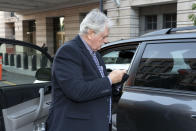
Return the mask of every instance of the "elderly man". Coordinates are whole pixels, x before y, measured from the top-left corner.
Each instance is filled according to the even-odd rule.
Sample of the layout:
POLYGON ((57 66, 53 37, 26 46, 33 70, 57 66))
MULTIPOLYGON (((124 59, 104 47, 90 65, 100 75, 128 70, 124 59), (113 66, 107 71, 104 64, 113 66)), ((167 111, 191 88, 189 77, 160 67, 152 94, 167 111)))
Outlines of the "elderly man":
POLYGON ((94 9, 85 17, 80 26, 80 34, 76 36, 72 41, 66 42, 63 46, 59 48, 54 59, 53 67, 52 72, 52 104, 47 122, 49 131, 108 131, 110 130, 109 126, 111 122, 111 105, 112 85, 121 81, 124 74, 126 70, 117 70, 113 71, 107 76, 106 68, 104 63, 100 55, 97 51, 100 49, 103 44, 107 42, 107 38, 111 27, 111 21, 101 12, 97 9, 94 9))

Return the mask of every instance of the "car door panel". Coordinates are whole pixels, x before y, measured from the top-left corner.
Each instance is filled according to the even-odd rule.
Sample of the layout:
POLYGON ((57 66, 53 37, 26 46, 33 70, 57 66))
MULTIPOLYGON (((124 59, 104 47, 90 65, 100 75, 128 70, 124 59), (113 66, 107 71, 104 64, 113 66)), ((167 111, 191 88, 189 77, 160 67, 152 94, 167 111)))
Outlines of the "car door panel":
POLYGON ((23 86, 17 87, 9 87, 1 88, 1 99, 2 103, 1 104, 3 108, 2 110, 4 118, 5 127, 6 131, 20 131, 24 128, 24 130, 32 129, 33 130, 35 122, 41 119, 45 120, 47 116, 50 104, 51 98, 49 91, 50 92, 48 88, 50 88, 49 83, 46 83, 42 84, 34 84, 37 86, 28 85, 21 87, 23 86), (37 119, 36 117, 38 108, 40 103, 39 90, 41 88, 45 88, 45 93, 43 105, 41 111, 37 119), (28 127, 28 129, 26 128, 25 127, 28 127))
POLYGON ((50 69, 52 61, 51 56, 47 53, 45 49, 32 44, 16 40, 11 40, 0 38, 0 54, 2 57, 2 79, 0 82, 0 131, 30 131, 34 130, 38 125, 40 127, 42 123, 44 123, 48 115, 50 105, 51 101, 51 90, 50 73, 50 69), (42 75, 37 75, 40 73, 42 75))
POLYGON ((193 118, 196 113, 196 104, 195 75, 195 67, 196 63, 195 48, 195 40, 169 40, 165 42, 161 41, 145 42, 141 44, 137 55, 132 62, 129 72, 130 73, 130 77, 125 85, 121 98, 118 104, 117 117, 117 123, 118 131, 147 131, 145 130, 154 131, 194 131, 196 128, 196 120, 193 118))
POLYGON ((49 82, 47 83, 33 84, 27 85, 29 84, 23 85, 9 86, 1 87, 0 90, 0 104, 2 109, 8 108, 10 107, 21 103, 32 99, 35 98, 39 97, 39 90, 40 88, 44 88, 45 90, 45 94, 51 93, 50 92, 51 88, 50 85, 51 83, 49 82))
POLYGON ((37 119, 36 117, 37 113, 36 111, 40 103, 39 99, 40 99, 39 97, 25 102, 11 107, 6 109, 3 109, 3 113, 5 125, 6 131, 9 130, 16 131, 20 131, 20 130, 28 125, 29 125, 27 130, 33 130, 33 129, 35 125, 35 121, 45 121, 46 118, 49 110, 49 106, 51 106, 47 103, 51 100, 51 96, 46 94, 43 106, 41 110, 41 112, 37 119), (41 119, 43 120, 40 120, 41 119))
POLYGON ((4 126, 4 121, 3 117, 2 110, 0 110, 0 131, 4 131, 5 127, 4 126))
POLYGON ((196 128, 195 119, 194 121, 191 117, 192 114, 196 114, 196 110, 195 106, 196 100, 191 99, 194 97, 190 94, 184 94, 179 95, 175 93, 166 93, 168 92, 163 93, 159 91, 151 91, 153 92, 142 90, 134 89, 134 87, 130 87, 133 89, 127 89, 123 94, 118 105, 118 110, 117 123, 118 131, 122 131, 135 130, 144 131, 148 130, 155 131, 159 130, 160 131, 175 131, 173 130, 183 131, 187 130, 190 131, 194 131, 196 128))

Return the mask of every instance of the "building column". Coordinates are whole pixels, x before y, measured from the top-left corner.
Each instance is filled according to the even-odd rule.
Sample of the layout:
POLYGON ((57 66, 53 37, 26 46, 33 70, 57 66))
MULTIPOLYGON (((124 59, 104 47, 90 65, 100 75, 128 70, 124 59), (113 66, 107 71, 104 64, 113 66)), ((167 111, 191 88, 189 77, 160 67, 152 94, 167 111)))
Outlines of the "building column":
POLYGON ((36 45, 41 46, 43 46, 44 43, 48 48, 48 52, 52 55, 54 54, 54 44, 53 44, 54 42, 53 37, 54 39, 53 34, 53 22, 52 18, 38 18, 40 19, 36 19, 36 45))
POLYGON ((139 36, 140 35, 139 32, 139 23, 140 25, 139 20, 140 16, 139 15, 139 8, 132 8, 131 6, 130 11, 130 23, 131 21, 130 28, 131 31, 130 38, 134 38, 139 36))
POLYGON ((123 39, 127 39, 137 37, 139 34, 139 11, 138 9, 134 9, 129 5, 131 5, 129 0, 122 0, 120 1, 120 5, 118 8, 117 6, 114 2, 113 0, 106 0, 104 4, 104 10, 108 11, 107 12, 107 16, 112 20, 113 24, 113 26, 111 30, 110 29, 109 42, 123 39))
POLYGON ((43 44, 47 44, 46 41, 47 43, 46 38, 46 18, 40 18, 36 19, 36 23, 35 21, 36 25, 36 45, 41 46, 43 46, 43 44))
POLYGON ((5 28, 4 17, 2 16, 4 16, 2 11, 1 13, 0 11, 0 36, 1 38, 5 38, 5 28))
POLYGON ((196 2, 192 0, 178 0, 177 3, 177 27, 192 26, 193 24, 194 23, 190 20, 189 20, 188 16, 191 14, 196 14, 196 9, 194 12, 192 9, 192 4, 196 2))
POLYGON ((2 38, 6 38, 6 25, 4 20, 5 18, 5 12, 0 11, 0 37, 2 38))
POLYGON ((48 48, 48 53, 53 56, 54 54, 54 34, 53 23, 53 19, 51 18, 47 18, 46 21, 46 44, 48 48))
POLYGON ((24 41, 23 34, 23 21, 21 20, 17 20, 15 23, 15 39, 17 40, 24 41))

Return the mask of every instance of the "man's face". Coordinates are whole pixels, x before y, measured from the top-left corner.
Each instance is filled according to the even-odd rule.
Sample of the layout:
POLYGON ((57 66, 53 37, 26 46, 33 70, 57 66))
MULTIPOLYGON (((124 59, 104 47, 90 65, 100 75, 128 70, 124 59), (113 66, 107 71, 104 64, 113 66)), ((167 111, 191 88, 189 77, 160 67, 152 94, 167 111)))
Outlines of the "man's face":
POLYGON ((90 36, 90 42, 89 40, 90 44, 90 48, 91 47, 93 51, 97 51, 97 50, 101 49, 101 46, 106 43, 108 42, 107 39, 107 38, 109 34, 109 30, 107 26, 104 31, 97 34, 94 32, 93 31, 91 35, 90 36))

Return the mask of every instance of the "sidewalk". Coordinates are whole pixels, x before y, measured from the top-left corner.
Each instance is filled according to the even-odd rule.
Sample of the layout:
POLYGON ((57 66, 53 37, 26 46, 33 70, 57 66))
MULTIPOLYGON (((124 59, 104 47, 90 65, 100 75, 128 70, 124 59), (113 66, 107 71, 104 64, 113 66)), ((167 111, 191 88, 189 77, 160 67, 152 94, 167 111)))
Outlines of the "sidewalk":
POLYGON ((31 69, 15 68, 17 67, 13 66, 7 66, 3 65, 3 70, 10 72, 11 72, 15 73, 20 74, 31 76, 35 76, 36 71, 31 71, 31 69))

